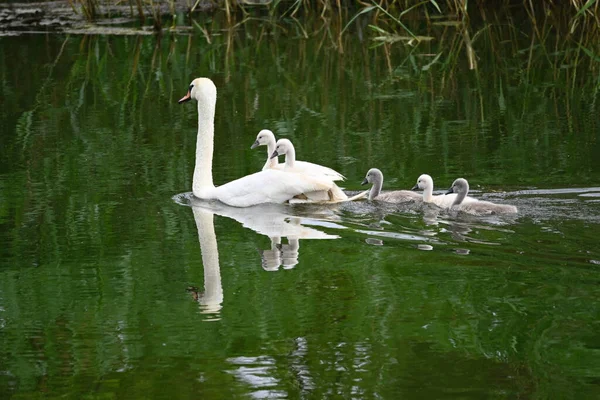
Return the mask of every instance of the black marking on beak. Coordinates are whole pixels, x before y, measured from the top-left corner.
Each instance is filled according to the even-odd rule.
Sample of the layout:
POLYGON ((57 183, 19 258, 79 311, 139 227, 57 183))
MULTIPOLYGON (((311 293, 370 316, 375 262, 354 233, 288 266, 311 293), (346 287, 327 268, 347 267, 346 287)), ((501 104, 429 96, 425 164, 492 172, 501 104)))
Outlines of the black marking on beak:
POLYGON ((366 185, 368 183, 368 179, 366 177, 361 183, 361 185, 366 185))
POLYGON ((272 159, 278 156, 279 155, 276 149, 271 156, 270 159, 272 159))
POLYGON ((411 190, 414 191, 420 190, 419 189, 418 184, 414 185, 416 186, 413 186, 411 190))
POLYGON ((447 194, 454 193, 453 188, 454 187, 450 187, 445 194, 447 194))
POLYGON ((257 141, 259 140, 257 140, 252 144, 251 149, 253 149, 259 146, 261 144, 257 141))

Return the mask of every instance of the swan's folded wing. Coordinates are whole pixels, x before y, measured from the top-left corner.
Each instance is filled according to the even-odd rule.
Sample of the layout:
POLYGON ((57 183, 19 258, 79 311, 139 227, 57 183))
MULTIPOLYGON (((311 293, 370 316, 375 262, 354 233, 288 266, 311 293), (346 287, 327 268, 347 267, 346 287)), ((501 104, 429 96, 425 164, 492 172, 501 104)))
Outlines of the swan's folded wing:
POLYGON ((237 207, 247 207, 253 205, 265 203, 282 203, 296 196, 304 193, 325 190, 329 190, 334 184, 332 180, 321 177, 309 176, 304 174, 288 173, 276 170, 270 169, 246 176, 216 188, 216 198, 226 204, 237 207))
POLYGON ((479 201, 465 204, 461 204, 462 208, 464 211, 479 215, 502 214, 513 214, 519 212, 515 206, 507 204, 498 204, 487 201, 479 201))
POLYGON ((461 204, 467 204, 476 203, 480 201, 476 198, 470 197, 471 196, 467 196, 462 200, 461 204))
POLYGON ((450 194, 444 194, 432 196, 432 202, 440 207, 445 208, 449 208, 453 203, 457 196, 454 192, 450 194))
POLYGON ((376 200, 387 202, 396 203, 415 201, 422 201, 422 195, 416 192, 405 190, 399 190, 397 191, 383 192, 379 194, 376 198, 376 200))
POLYGON ((300 161, 296 161, 295 164, 294 169, 297 169, 297 172, 304 173, 317 176, 321 175, 335 181, 340 180, 345 180, 344 176, 331 168, 309 162, 300 161))

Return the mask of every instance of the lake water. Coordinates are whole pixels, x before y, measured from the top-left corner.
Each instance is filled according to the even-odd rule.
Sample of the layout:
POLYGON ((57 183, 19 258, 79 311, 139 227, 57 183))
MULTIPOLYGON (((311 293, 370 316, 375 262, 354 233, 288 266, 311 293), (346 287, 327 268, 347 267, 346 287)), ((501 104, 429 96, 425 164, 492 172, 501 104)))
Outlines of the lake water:
POLYGON ((0 397, 20 399, 57 398, 89 399, 202 398, 420 398, 484 398, 591 399, 600 397, 600 126, 597 76, 586 75, 590 64, 572 65, 564 54, 547 54, 528 39, 498 40, 484 32, 475 44, 479 69, 470 71, 465 52, 453 34, 415 47, 398 44, 373 48, 356 33, 344 36, 343 47, 325 30, 306 40, 291 29, 285 34, 249 26, 212 37, 177 35, 164 37, 31 35, 0 38, 0 397), (384 189, 409 189, 423 172, 432 175, 438 189, 447 189, 456 177, 468 177, 475 196, 520 207, 517 217, 478 217, 424 208, 385 206, 364 201, 336 206, 263 206, 247 210, 197 202, 190 195, 198 117, 194 104, 177 105, 192 78, 210 76, 218 89, 213 175, 217 185, 261 169, 266 157, 266 149, 249 150, 259 129, 267 128, 295 142, 298 159, 326 164, 346 175, 345 189, 357 192, 368 168, 379 167, 385 175, 384 189))

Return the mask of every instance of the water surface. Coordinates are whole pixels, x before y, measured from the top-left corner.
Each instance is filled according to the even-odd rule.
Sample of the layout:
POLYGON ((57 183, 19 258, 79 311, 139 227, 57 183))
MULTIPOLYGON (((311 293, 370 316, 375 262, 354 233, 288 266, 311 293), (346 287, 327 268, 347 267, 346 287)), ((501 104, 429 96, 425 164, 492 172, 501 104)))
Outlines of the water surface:
POLYGON ((444 46, 433 42, 414 49, 402 46, 371 48, 355 36, 347 36, 342 54, 326 36, 305 40, 294 35, 262 34, 250 27, 214 37, 210 46, 202 36, 122 37, 39 35, 0 38, 0 242, 0 395, 9 398, 434 398, 597 398, 600 394, 600 252, 597 245, 600 220, 600 164, 597 89, 580 74, 556 80, 551 71, 522 69, 529 57, 506 46, 506 64, 499 64, 485 36, 478 46, 479 70, 470 71, 465 60, 423 69, 444 46), (218 88, 214 176, 217 185, 258 170, 263 166, 267 151, 249 149, 259 129, 268 128, 294 141, 299 159, 326 164, 347 176, 346 189, 356 190, 369 167, 384 170, 386 189, 410 188, 422 172, 432 174, 439 189, 446 189, 457 176, 469 178, 475 196, 519 206, 518 217, 479 217, 443 212, 434 208, 385 206, 365 202, 328 207, 270 206, 241 210, 190 199, 197 122, 195 106, 176 103, 196 76, 211 76, 218 88))

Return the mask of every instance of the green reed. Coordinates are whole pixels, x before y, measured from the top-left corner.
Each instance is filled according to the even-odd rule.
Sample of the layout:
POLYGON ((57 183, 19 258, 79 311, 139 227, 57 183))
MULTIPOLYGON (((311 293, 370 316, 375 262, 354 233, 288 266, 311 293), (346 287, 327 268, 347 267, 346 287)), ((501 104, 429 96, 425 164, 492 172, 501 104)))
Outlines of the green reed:
MULTIPOLYGON (((143 24, 150 20, 156 32, 163 32, 166 21, 172 21, 170 29, 176 29, 176 15, 188 14, 185 24, 200 32, 209 44, 220 29, 239 29, 250 21, 261 21, 266 29, 261 34, 276 30, 289 34, 296 34, 304 38, 319 37, 325 33, 328 41, 340 52, 344 52, 343 37, 357 34, 370 40, 369 46, 381 46, 388 52, 396 46, 407 45, 412 47, 427 46, 433 41, 449 44, 443 52, 422 67, 426 69, 437 63, 450 68, 453 61, 466 60, 471 70, 478 69, 478 42, 487 40, 496 47, 510 41, 514 51, 526 51, 529 55, 527 71, 543 62, 533 58, 533 50, 541 46, 546 64, 552 67, 555 75, 564 74, 564 66, 587 64, 592 73, 598 74, 600 67, 600 21, 598 0, 574 0, 567 2, 520 0, 504 0, 496 2, 481 0, 363 0, 355 2, 336 0, 321 0, 314 2, 303 0, 273 0, 267 1, 241 0, 223 0, 207 3, 203 0, 129 0, 130 14, 134 15, 134 5, 139 19, 143 24), (529 50, 518 48, 524 25, 532 27, 529 50), (210 26, 199 22, 208 13, 214 16, 224 15, 224 20, 210 26)), ((90 21, 99 18, 116 4, 122 4, 112 0, 70 0, 74 10, 80 10, 82 15, 90 21)), ((498 59, 501 65, 506 60, 498 59)))

